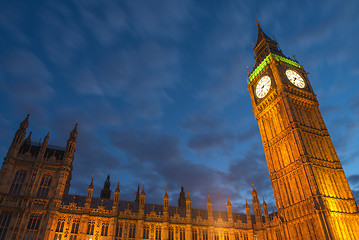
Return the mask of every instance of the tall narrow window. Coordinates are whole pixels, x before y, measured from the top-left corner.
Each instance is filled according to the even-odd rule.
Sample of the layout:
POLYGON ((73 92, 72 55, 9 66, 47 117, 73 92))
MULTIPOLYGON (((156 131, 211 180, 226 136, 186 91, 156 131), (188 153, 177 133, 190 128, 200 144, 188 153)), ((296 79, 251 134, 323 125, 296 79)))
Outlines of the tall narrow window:
POLYGON ((129 239, 135 239, 135 235, 136 227, 133 223, 133 225, 130 225, 129 232, 129 239))
POLYGON ((185 240, 185 229, 184 228, 180 228, 180 240, 185 240))
POLYGON ((198 240, 198 234, 197 229, 193 229, 192 234, 192 240, 198 240))
POLYGON ((2 214, 1 212, 0 219, 0 240, 3 240, 7 239, 4 237, 6 237, 7 229, 8 229, 11 218, 11 214, 7 212, 3 212, 2 214))
POLYGON ((169 227, 169 240, 174 240, 174 228, 173 227, 169 227))
POLYGON ((50 188, 51 180, 52 182, 52 177, 49 175, 44 175, 42 179, 39 186, 37 194, 38 199, 39 198, 47 198, 48 193, 50 188))
POLYGON ((33 240, 37 238, 38 233, 41 220, 41 215, 31 215, 28 222, 25 234, 24 240, 33 240))
POLYGON ((156 229, 155 240, 161 240, 161 227, 157 227, 156 229))
POLYGON ((77 236, 79 228, 79 221, 75 220, 72 225, 71 230, 70 240, 77 240, 77 236))
POLYGON ((149 226, 147 225, 146 224, 143 228, 143 239, 149 239, 149 226))
POLYGON ((89 235, 93 235, 94 231, 94 227, 95 223, 93 222, 89 222, 87 227, 87 231, 86 234, 89 235))
POLYGON ((219 234, 217 232, 214 236, 214 240, 219 240, 219 234))
POLYGON ((9 194, 19 195, 21 191, 21 189, 23 185, 26 175, 26 174, 25 170, 20 170, 18 171, 17 171, 13 180, 12 184, 10 188, 9 194))
POLYGON ((224 232, 224 240, 229 240, 229 236, 228 232, 224 232))
POLYGON ((208 240, 208 231, 207 230, 203 230, 202 236, 202 240, 208 240))
POLYGON ((239 236, 237 232, 235 234, 235 240, 239 240, 239 236))
POLYGON ((108 228, 109 224, 106 222, 102 224, 101 235, 102 236, 107 236, 108 234, 108 228))
POLYGON ((59 219, 56 227, 55 232, 54 240, 61 240, 63 236, 63 232, 65 221, 64 219, 59 219))
POLYGON ((116 229, 116 234, 115 237, 116 235, 116 240, 121 240, 122 238, 123 227, 122 224, 118 224, 117 228, 116 229))

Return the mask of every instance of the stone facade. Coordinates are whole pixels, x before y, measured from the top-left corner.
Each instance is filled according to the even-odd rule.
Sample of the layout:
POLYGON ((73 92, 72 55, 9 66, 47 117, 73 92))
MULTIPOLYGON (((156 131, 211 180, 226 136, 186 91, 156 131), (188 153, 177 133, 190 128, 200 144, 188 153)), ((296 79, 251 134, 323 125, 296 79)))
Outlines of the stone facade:
POLYGON ((254 49, 256 56, 256 62, 248 81, 251 98, 255 117, 258 123, 269 171, 279 218, 281 219, 281 232, 284 239, 359 239, 359 217, 358 208, 338 157, 319 109, 319 105, 304 68, 296 61, 284 56, 277 43, 271 39, 263 32, 258 23, 258 38, 254 49))
POLYGON ((264 199, 261 205, 254 187, 252 191, 252 203, 255 214, 251 214, 249 205, 246 201, 245 214, 233 213, 231 204, 228 199, 226 212, 213 211, 209 195, 206 209, 192 209, 190 195, 181 191, 177 206, 169 206, 169 198, 166 190, 163 199, 163 205, 145 203, 144 185, 134 201, 121 200, 119 184, 115 190, 112 199, 109 176, 99 198, 93 197, 93 182, 89 185, 86 196, 68 195, 69 191, 77 136, 77 123, 71 132, 65 148, 59 149, 48 145, 49 133, 41 144, 31 143, 31 132, 26 138, 29 116, 21 123, 2 165, 0 173, 0 239, 67 239, 74 240, 95 239, 138 240, 142 239, 161 240, 252 240, 317 239, 359 239, 359 230, 358 208, 319 110, 317 100, 303 67, 296 62, 284 56, 276 42, 267 37, 258 25, 258 39, 255 47, 256 63, 248 80, 250 93, 255 116, 258 122, 273 188, 278 211, 268 215, 268 209, 264 199), (288 80, 285 72, 289 68, 301 76, 305 83, 305 87, 299 88, 288 80), (260 99, 256 93, 258 82, 266 75, 271 79, 267 92, 260 99))

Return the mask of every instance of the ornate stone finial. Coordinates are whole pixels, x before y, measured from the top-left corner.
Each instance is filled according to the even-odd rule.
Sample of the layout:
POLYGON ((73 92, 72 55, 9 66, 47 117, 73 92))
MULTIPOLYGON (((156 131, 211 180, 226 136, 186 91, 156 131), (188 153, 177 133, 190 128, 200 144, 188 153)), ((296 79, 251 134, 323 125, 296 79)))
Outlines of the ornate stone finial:
POLYGON ((115 191, 118 192, 120 191, 119 184, 119 180, 116 188, 115 191))
POLYGON ((229 196, 227 196, 227 206, 231 206, 230 199, 229 201, 229 196))
POLYGON ((207 203, 212 203, 210 198, 210 194, 208 194, 208 198, 207 203))
POLYGON ((144 182, 142 186, 141 194, 142 194, 146 193, 144 191, 144 182))
POLYGON ((31 143, 31 139, 32 131, 31 131, 28 136, 25 140, 24 142, 26 142, 24 143, 30 145, 31 143))
POLYGON ((92 189, 94 188, 93 181, 93 175, 92 177, 91 184, 90 182, 89 188, 93 188, 92 189))
POLYGON ((258 19, 256 17, 256 21, 255 19, 256 23, 256 25, 259 27, 260 24, 258 19))
POLYGON ((165 189, 165 193, 164 197, 168 199, 167 189, 167 185, 165 189))

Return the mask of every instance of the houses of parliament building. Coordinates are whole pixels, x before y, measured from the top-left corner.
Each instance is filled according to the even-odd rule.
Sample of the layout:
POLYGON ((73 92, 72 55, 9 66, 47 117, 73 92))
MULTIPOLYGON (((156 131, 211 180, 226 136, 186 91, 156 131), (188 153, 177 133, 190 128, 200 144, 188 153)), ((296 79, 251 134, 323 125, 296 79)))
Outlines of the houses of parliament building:
POLYGON ((207 209, 192 209, 190 196, 182 189, 177 206, 169 206, 169 198, 166 190, 163 197, 163 205, 150 204, 145 202, 145 189, 139 190, 135 201, 121 200, 119 185, 111 195, 109 176, 106 181, 99 198, 93 197, 94 186, 92 180, 88 188, 86 197, 69 194, 77 135, 77 125, 72 130, 65 149, 56 149, 48 145, 49 134, 41 144, 32 144, 31 133, 26 136, 29 116, 21 123, 5 158, 0 173, 0 240, 14 240, 18 239, 31 240, 43 239, 58 240, 253 240, 314 240, 339 239, 352 240, 359 239, 359 214, 357 205, 319 109, 319 105, 303 66, 283 54, 277 43, 266 35, 257 23, 258 35, 255 47, 255 64, 248 78, 248 87, 255 117, 258 123, 275 199, 277 211, 269 214, 265 201, 260 201, 254 187, 252 191, 252 209, 246 201, 245 214, 233 212, 230 201, 227 202, 227 212, 213 211, 210 196, 207 201, 207 209))

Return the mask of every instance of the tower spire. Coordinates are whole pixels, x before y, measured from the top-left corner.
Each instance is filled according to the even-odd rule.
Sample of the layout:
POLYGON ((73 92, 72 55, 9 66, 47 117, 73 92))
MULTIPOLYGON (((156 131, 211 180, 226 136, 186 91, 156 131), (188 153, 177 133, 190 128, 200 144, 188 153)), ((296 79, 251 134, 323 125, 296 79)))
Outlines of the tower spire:
POLYGON ((111 186, 110 179, 110 175, 108 174, 106 181, 105 181, 103 189, 102 188, 100 198, 110 199, 111 195, 111 191, 110 186, 111 186))
POLYGON ((256 20, 257 30, 258 28, 257 40, 254 49, 255 55, 256 53, 256 59, 255 57, 256 62, 254 68, 254 69, 270 54, 274 54, 285 57, 284 56, 284 55, 280 49, 279 50, 278 43, 274 40, 273 40, 265 34, 260 25, 258 20, 256 20))

